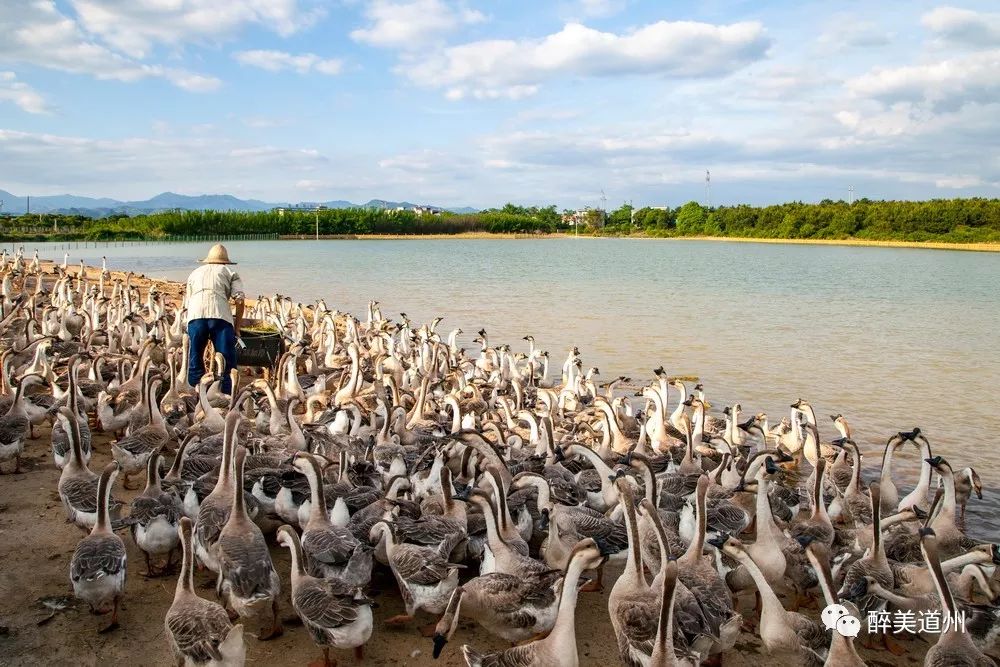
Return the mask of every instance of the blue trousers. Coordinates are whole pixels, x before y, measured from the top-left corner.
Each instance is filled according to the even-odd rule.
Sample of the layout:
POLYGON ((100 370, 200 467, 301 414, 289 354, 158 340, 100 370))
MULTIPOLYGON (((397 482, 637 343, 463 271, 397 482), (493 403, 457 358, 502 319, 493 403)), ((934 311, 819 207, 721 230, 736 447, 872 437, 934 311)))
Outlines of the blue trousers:
POLYGON ((188 381, 191 386, 196 387, 205 373, 204 360, 204 353, 210 339, 216 351, 225 357, 225 373, 221 380, 220 390, 229 395, 232 390, 230 372, 237 364, 236 336, 233 325, 225 320, 209 318, 192 320, 188 322, 188 333, 190 341, 190 347, 188 371, 188 381))

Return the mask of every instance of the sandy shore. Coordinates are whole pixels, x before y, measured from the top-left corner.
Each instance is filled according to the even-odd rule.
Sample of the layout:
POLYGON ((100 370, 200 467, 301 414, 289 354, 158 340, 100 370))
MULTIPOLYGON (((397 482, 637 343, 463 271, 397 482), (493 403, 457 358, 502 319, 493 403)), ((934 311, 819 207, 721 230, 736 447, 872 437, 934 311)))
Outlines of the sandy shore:
MULTIPOLYGON (((59 473, 50 454, 49 427, 38 428, 37 438, 27 442, 19 475, 0 475, 0 665, 133 665, 143 667, 171 664, 162 622, 174 595, 175 577, 144 578, 144 560, 128 534, 123 532, 129 558, 127 590, 120 617, 121 629, 103 635, 96 632, 106 621, 89 615, 85 605, 75 602, 67 573, 71 557, 83 532, 66 522, 57 491, 59 473)), ((383 620, 404 610, 394 579, 385 570, 377 568, 370 595, 378 602, 374 635, 366 647, 366 665, 463 666, 460 646, 467 642, 482 651, 501 650, 505 643, 465 620, 439 660, 432 660, 430 639, 422 637, 415 627, 387 627, 383 620)), ((576 616, 577 643, 582 666, 619 665, 615 640, 607 612, 608 591, 620 572, 620 566, 610 565, 604 593, 581 594, 576 616)), ((320 655, 302 626, 289 623, 283 637, 266 643, 247 637, 247 665, 305 665, 320 655)), ((908 654, 899 658, 885 651, 861 650, 868 665, 920 666, 928 645, 918 639, 903 642, 908 654)), ((767 660, 754 633, 742 633, 734 650, 723 656, 722 665, 736 667, 758 665, 767 660)), ((272 544, 271 552, 286 593, 281 612, 284 619, 295 620, 287 595, 289 568, 288 551, 272 544)), ((131 283, 145 289, 152 284, 178 301, 183 287, 179 283, 134 275, 131 283)), ((110 459, 109 437, 95 432, 92 470, 100 470, 110 459)), ((208 572, 195 573, 201 596, 213 597, 213 579, 208 572)), ((114 491, 116 497, 129 502, 138 492, 123 490, 120 484, 114 491)), ((356 664, 350 655, 337 655, 341 665, 356 664)), ((437 620, 431 616, 421 615, 419 625, 437 620)), ((747 616, 753 598, 742 602, 747 616)), ((100 271, 92 268, 88 274, 95 281, 100 271)), ((112 278, 124 279, 124 274, 112 273, 112 278)), ((806 612, 818 617, 818 610, 806 612)))

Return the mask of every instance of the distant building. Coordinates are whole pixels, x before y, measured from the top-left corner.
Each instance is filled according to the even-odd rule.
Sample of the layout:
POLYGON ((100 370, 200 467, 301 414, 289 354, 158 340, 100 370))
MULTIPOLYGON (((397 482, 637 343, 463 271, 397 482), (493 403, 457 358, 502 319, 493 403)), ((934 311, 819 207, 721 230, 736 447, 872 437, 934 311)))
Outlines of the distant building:
POLYGON ((573 227, 580 225, 584 226, 588 225, 593 218, 598 218, 598 226, 603 228, 604 215, 597 216, 596 214, 600 210, 587 207, 563 214, 562 219, 563 224, 573 227))
POLYGON ((274 209, 281 217, 287 212, 315 212, 329 210, 329 207, 325 205, 317 205, 313 206, 306 206, 284 207, 278 207, 274 209))

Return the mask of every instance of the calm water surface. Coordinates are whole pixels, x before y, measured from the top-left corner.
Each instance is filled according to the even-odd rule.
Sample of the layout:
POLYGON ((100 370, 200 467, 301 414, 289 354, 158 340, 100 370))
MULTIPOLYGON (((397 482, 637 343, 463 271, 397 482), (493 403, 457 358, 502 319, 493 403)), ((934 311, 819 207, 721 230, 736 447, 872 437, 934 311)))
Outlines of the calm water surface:
MULTIPOLYGON (((303 241, 227 243, 250 294, 283 293, 305 301, 324 297, 329 305, 363 317, 368 299, 378 299, 387 318, 403 312, 419 323, 442 315, 441 333, 461 326, 466 349, 477 350, 470 338, 483 326, 494 344, 509 342, 514 350, 527 349, 521 337, 530 333, 550 355, 556 375, 571 345, 579 345, 586 366, 598 366, 605 381, 624 374, 645 382, 661 363, 671 374, 698 375, 716 408, 738 400, 748 414, 766 410, 773 422, 788 414, 790 403, 803 396, 816 408, 823 438, 837 435, 825 415, 842 412, 851 423, 870 467, 878 464, 882 445, 891 433, 918 425, 927 433, 935 453, 945 455, 956 468, 974 465, 984 479, 984 502, 970 501, 969 530, 982 537, 1000 539, 996 510, 1000 510, 1000 389, 1000 254, 932 250, 710 242, 600 239, 513 240, 303 241)), ((106 254, 111 268, 183 280, 210 244, 165 244, 133 247, 70 248, 70 261, 96 263, 106 254)), ((897 484, 906 489, 915 482, 919 458, 915 448, 906 448, 897 468, 897 484)), ((62 260, 62 246, 41 246, 44 257, 62 260)))

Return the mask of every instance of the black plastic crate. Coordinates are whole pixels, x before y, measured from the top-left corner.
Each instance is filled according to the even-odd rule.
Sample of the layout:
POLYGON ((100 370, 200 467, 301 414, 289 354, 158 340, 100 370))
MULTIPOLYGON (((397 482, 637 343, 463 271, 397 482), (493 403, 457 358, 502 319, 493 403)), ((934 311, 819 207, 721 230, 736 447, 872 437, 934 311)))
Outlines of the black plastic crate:
POLYGON ((284 340, 278 332, 267 332, 241 331, 241 339, 245 345, 245 349, 238 349, 238 366, 273 368, 277 363, 284 351, 284 340))

